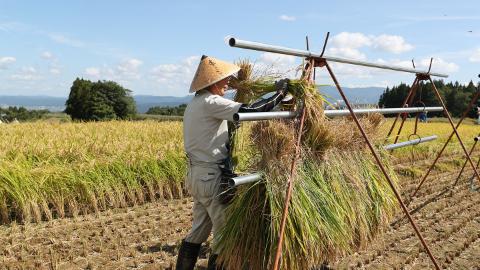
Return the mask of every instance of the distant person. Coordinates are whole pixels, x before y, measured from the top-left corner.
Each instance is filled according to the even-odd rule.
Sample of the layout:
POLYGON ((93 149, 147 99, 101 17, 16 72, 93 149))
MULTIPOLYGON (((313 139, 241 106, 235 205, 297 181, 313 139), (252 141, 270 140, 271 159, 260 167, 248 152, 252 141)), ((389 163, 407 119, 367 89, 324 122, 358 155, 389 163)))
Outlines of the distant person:
POLYGON ((427 117, 428 111, 424 111, 423 113, 422 111, 419 117, 421 122, 422 122, 426 123, 427 121, 427 117))

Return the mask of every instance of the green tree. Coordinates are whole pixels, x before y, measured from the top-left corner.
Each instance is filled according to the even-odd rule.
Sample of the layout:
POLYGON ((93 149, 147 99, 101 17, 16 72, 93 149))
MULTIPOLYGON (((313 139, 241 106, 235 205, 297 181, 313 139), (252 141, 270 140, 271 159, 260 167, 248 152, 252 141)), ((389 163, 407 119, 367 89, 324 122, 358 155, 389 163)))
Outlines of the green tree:
POLYGON ((71 116, 75 120, 95 120, 93 121, 116 119, 128 119, 132 117, 136 114, 136 107, 134 99, 131 96, 131 91, 112 81, 106 81, 90 82, 92 81, 77 78, 72 85, 69 97, 66 103, 66 108, 65 112, 71 116))
POLYGON ((69 97, 66 102, 66 106, 65 113, 71 116, 72 120, 87 120, 88 116, 86 112, 86 104, 90 97, 91 93, 92 83, 91 81, 77 78, 73 83, 70 92, 69 97))
POLYGON ((181 104, 181 105, 173 107, 167 106, 157 106, 149 108, 146 114, 159 115, 164 115, 179 116, 183 116, 186 108, 188 106, 185 104, 181 104))

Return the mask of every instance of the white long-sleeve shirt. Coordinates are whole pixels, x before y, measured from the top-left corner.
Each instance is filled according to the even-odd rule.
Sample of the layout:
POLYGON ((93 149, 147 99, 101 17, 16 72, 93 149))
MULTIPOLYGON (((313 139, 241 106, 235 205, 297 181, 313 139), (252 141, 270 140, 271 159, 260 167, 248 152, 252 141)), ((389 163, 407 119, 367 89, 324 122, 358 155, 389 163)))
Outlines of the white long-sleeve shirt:
POLYGON ((184 143, 186 153, 192 160, 215 163, 219 162, 227 157, 228 151, 226 146, 229 139, 227 121, 233 121, 233 116, 239 109, 242 104, 213 94, 206 90, 201 90, 188 105, 185 111, 183 119, 184 143))

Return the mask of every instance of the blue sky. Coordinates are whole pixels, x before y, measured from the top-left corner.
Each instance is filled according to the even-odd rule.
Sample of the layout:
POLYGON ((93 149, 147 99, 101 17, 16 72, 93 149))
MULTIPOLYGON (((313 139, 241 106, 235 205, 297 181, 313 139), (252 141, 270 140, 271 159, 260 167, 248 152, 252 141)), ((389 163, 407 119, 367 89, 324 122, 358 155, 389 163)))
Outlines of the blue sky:
MULTIPOLYGON (((230 35, 243 39, 295 48, 305 48, 305 35, 309 36, 312 50, 320 51, 326 31, 330 31, 331 35, 326 54, 330 55, 410 67, 412 57, 420 68, 424 68, 432 56, 435 60, 432 70, 450 74, 448 81, 455 80, 465 83, 471 80, 477 81, 477 75, 480 71, 480 5, 477 1, 249 1, 172 1, 8 1, 0 0, 0 95, 38 95, 67 96, 72 82, 77 76, 95 80, 115 80, 138 94, 185 96, 200 56, 204 54, 231 61, 247 57, 261 65, 271 65, 285 73, 300 64, 300 59, 263 53, 228 47, 224 42, 225 37, 230 35)), ((346 86, 384 86, 413 81, 413 75, 345 65, 333 65, 340 83, 346 86)), ((318 77, 317 84, 332 84, 323 70, 318 77)), ((287 76, 296 76, 292 71, 287 76)))

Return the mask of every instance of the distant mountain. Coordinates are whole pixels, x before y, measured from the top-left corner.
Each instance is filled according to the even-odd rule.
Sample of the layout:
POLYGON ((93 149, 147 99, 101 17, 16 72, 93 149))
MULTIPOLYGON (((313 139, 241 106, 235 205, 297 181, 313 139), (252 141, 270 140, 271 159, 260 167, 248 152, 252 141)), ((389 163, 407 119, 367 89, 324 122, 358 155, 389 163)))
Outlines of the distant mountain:
POLYGON ((149 108, 156 106, 177 106, 181 104, 185 104, 190 102, 194 95, 183 96, 183 97, 165 96, 161 96, 139 95, 135 95, 134 98, 136 102, 137 106, 137 111, 141 113, 145 113, 149 108))
MULTIPOLYGON (((380 87, 370 87, 354 88, 342 87, 342 89, 345 93, 350 102, 358 104, 377 104, 381 95, 382 95, 386 88, 380 87)), ((335 86, 320 86, 320 92, 326 96, 329 101, 333 103, 337 101, 342 99, 335 86)))
POLYGON ((52 111, 60 111, 64 110, 66 98, 64 97, 40 96, 0 96, 0 107, 17 106, 22 106, 28 109, 46 109, 52 111))
MULTIPOLYGON (((46 109, 54 112, 63 111, 65 108, 66 97, 37 96, 0 96, 0 107, 17 106, 22 106, 31 109, 46 109)), ((144 114, 150 107, 157 106, 177 106, 184 103, 188 103, 193 96, 176 97, 170 96, 160 96, 138 95, 133 97, 137 104, 137 111, 144 114)))
MULTIPOLYGON (((31 109, 46 109, 52 111, 64 111, 65 105, 66 97, 36 96, 0 96, 0 107, 17 106, 22 106, 31 109)), ((150 107, 159 106, 177 106, 181 104, 187 103, 192 99, 193 95, 183 96, 184 97, 164 96, 142 95, 135 95, 134 99, 137 105, 137 109, 139 113, 145 113, 150 107)), ((367 87, 363 88, 343 88, 347 96, 352 103, 371 104, 377 104, 380 96, 384 92, 385 88, 377 87, 367 87)), ((327 96, 328 100, 333 103, 342 98, 338 93, 337 89, 333 86, 321 86, 320 91, 327 96)))

